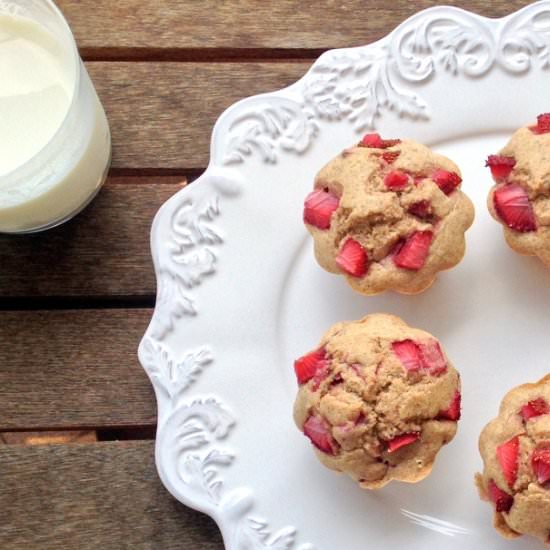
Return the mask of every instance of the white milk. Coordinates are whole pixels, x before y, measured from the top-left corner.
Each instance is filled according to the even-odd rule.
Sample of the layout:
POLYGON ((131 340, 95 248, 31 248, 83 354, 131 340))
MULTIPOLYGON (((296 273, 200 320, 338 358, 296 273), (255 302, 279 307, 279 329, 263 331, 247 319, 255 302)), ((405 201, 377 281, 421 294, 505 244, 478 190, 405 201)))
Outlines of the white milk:
POLYGON ((40 151, 48 142, 61 125, 70 105, 75 76, 68 59, 61 46, 50 33, 33 21, 0 15, 0 176, 12 171, 40 151))
POLYGON ((75 214, 91 200, 101 185, 110 159, 110 135, 107 121, 92 84, 74 48, 67 39, 63 42, 39 23, 30 19, 0 13, 0 232, 22 232, 42 229, 58 224, 75 214))

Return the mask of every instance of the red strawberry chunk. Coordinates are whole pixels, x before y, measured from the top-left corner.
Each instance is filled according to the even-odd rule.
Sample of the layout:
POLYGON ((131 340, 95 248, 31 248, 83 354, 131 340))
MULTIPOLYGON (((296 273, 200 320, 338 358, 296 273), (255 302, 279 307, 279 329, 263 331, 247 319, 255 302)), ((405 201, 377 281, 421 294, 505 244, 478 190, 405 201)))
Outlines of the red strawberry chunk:
POLYGON ((381 148, 383 141, 381 137, 378 133, 371 133, 363 136, 363 137, 359 144, 361 146, 372 148, 381 148))
POLYGON ((394 191, 399 191, 404 189, 408 185, 409 181, 409 176, 404 172, 397 170, 391 170, 384 178, 384 183, 387 188, 394 191))
POLYGON ((403 247, 405 243, 405 239, 399 239, 395 244, 390 251, 389 255, 392 259, 393 258, 398 254, 403 247))
POLYGON ((435 340, 430 341, 419 344, 420 355, 423 367, 428 373, 434 376, 438 376, 447 371, 447 362, 444 356, 439 343, 435 340))
POLYGON ((492 175, 495 180, 500 180, 505 178, 509 176, 517 161, 513 157, 494 155, 489 155, 487 160, 485 166, 490 168, 492 175))
POLYGON ((304 203, 303 219, 305 223, 321 229, 329 229, 331 222, 331 217, 334 212, 339 206, 339 198, 333 194, 322 189, 316 189, 307 196, 304 203))
MULTIPOLYGON (((433 376, 438 376, 447 371, 447 362, 441 350, 439 343, 435 340, 426 342, 418 343, 410 339, 401 341, 396 341, 392 343, 392 349, 404 367, 407 372, 416 372, 422 370, 433 376)), ((460 411, 460 400, 457 405, 460 411)))
POLYGON ((537 399, 530 401, 525 405, 521 407, 520 414, 525 422, 531 418, 540 416, 546 414, 550 413, 550 407, 546 400, 542 398, 537 398, 537 399))
POLYGON ((432 179, 445 194, 448 195, 454 191, 458 187, 462 181, 461 177, 457 173, 448 171, 442 169, 438 169, 434 171, 431 177, 432 179))
POLYGON ((429 231, 417 231, 411 235, 393 258, 395 265, 402 268, 416 271, 422 268, 428 256, 430 247, 433 237, 433 233, 429 231))
POLYGON ((537 226, 533 209, 528 197, 527 192, 520 186, 516 184, 510 184, 499 187, 495 191, 493 197, 494 205, 496 212, 503 222, 511 228, 520 232, 528 232, 536 230, 537 226))
POLYGON ((362 277, 367 273, 369 265, 367 252, 356 239, 350 238, 345 241, 336 258, 336 263, 342 271, 354 277, 362 277))
POLYGON ((423 220, 430 218, 432 215, 431 203, 427 200, 422 200, 412 204, 408 209, 408 212, 423 220))
POLYGON ((461 414, 461 395, 459 391, 456 391, 452 401, 449 407, 444 410, 439 412, 436 419, 440 420, 444 420, 459 421, 461 414))
POLYGON ((412 432, 410 433, 406 433, 395 437, 387 442, 387 452, 390 453, 394 452, 401 448, 409 445, 417 441, 420 437, 420 432, 412 432))
POLYGON ((538 134, 542 134, 550 132, 550 113, 545 113, 537 116, 537 125, 530 128, 533 133, 538 134))
POLYGON ((512 489, 517 479, 518 469, 519 439, 519 437, 517 436, 498 446, 496 450, 496 455, 504 476, 510 488, 512 489))
POLYGON ((295 373, 299 384, 304 384, 316 375, 316 373, 324 368, 328 365, 324 347, 319 349, 309 353, 295 361, 294 366, 295 373))
POLYGON ((543 446, 537 447, 533 452, 531 459, 532 467, 537 479, 538 483, 542 485, 546 483, 550 480, 550 446, 543 444, 543 446))
MULTIPOLYGON (((319 388, 322 382, 329 376, 330 370, 328 361, 325 361, 323 365, 318 368, 313 377, 312 390, 315 391, 319 388)), ((336 378, 333 382, 333 385, 336 381, 336 378)))
POLYGON ((400 153, 400 151, 387 151, 382 154, 382 157, 384 161, 388 164, 392 164, 399 157, 400 153))
POLYGON ((495 508, 497 512, 508 512, 511 508, 515 499, 510 495, 498 487, 492 478, 488 483, 488 491, 490 500, 495 504, 495 508))
POLYGON ((417 343, 412 340, 409 339, 401 341, 396 341, 392 343, 392 349, 403 365, 407 372, 416 372, 423 368, 423 366, 420 349, 417 343))
POLYGON ((359 146, 371 148, 375 148, 384 149, 398 144, 401 142, 399 139, 383 140, 378 133, 371 133, 365 135, 360 142, 359 146))
POLYGON ((334 455, 337 450, 337 444, 332 437, 328 423, 320 416, 313 415, 308 418, 303 427, 303 432, 311 441, 314 446, 321 451, 328 454, 334 455))

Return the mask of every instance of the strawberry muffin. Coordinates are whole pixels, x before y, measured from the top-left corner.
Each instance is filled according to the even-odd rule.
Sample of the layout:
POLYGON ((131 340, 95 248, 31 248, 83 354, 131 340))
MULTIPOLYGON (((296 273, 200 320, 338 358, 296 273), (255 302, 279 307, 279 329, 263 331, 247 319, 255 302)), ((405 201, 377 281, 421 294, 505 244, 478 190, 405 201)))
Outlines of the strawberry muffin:
POLYGON ((522 385, 511 390, 504 398, 501 404, 498 416, 485 427, 480 436, 479 446, 484 465, 483 473, 476 476, 476 482, 482 499, 490 501, 494 508, 494 526, 501 535, 507 538, 513 538, 525 533, 550 544, 550 374, 537 383, 522 385))
POLYGON ((495 184, 489 193, 488 206, 491 215, 503 225, 505 238, 509 246, 520 254, 538 256, 546 265, 550 266, 550 113, 538 116, 536 125, 523 127, 515 132, 506 146, 496 155, 489 155, 486 165, 490 168, 495 184))
POLYGON ((299 388, 294 407, 294 418, 297 426, 310 441, 319 460, 330 469, 345 473, 357 481, 362 488, 377 489, 393 480, 416 482, 428 476, 440 447, 454 439, 460 414, 460 377, 447 358, 438 341, 431 334, 410 327, 398 317, 385 314, 372 314, 358 321, 337 323, 323 336, 318 347, 296 361, 294 366, 299 388))
POLYGON ((405 294, 416 294, 428 288, 433 282, 438 272, 455 266, 463 257, 465 250, 465 232, 473 223, 474 211, 472 203, 460 189, 461 179, 459 168, 447 158, 414 141, 393 139, 384 141, 378 134, 367 134, 357 146, 347 149, 321 169, 315 178, 314 189, 305 199, 303 218, 307 228, 313 237, 317 261, 327 271, 344 275, 349 284, 361 294, 372 295, 391 289, 405 294))

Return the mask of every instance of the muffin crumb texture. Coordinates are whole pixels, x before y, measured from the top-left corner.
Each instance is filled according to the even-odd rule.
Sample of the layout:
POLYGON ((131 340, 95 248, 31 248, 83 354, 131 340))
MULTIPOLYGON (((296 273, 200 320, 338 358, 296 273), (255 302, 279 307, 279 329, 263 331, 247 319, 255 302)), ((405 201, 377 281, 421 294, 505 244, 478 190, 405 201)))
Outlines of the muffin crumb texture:
POLYGON ((473 222, 474 212, 472 203, 460 189, 462 179, 458 168, 450 159, 435 153, 425 146, 410 140, 384 140, 377 134, 367 134, 357 146, 347 149, 321 169, 315 178, 314 189, 306 198, 304 206, 304 221, 314 240, 316 260, 327 271, 344 275, 353 289, 367 296, 391 289, 404 293, 413 294, 423 291, 432 284, 438 272, 453 267, 463 258, 465 250, 465 232, 473 222))
POLYGON ((297 426, 311 442, 320 461, 330 469, 348 474, 364 488, 372 489, 380 488, 392 480, 416 482, 429 475, 439 449, 454 438, 460 416, 460 379, 438 342, 431 334, 410 327, 398 317, 384 314, 372 314, 359 321, 337 323, 324 335, 318 347, 294 362, 299 389, 294 408, 294 418, 297 426))
POLYGON ((507 538, 512 538, 522 535, 530 535, 550 544, 550 374, 537 383, 522 385, 511 390, 504 398, 501 404, 498 416, 485 427, 480 436, 479 447, 484 466, 482 474, 476 474, 476 484, 482 499, 490 501, 494 509, 494 526, 500 534, 507 538))

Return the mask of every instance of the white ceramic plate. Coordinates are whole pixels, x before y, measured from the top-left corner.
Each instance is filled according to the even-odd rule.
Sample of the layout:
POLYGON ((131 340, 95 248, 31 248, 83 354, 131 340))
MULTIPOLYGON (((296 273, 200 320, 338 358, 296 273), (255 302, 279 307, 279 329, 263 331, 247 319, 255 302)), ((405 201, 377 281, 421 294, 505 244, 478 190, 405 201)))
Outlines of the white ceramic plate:
MULTIPOLYGON (((154 385, 158 401, 157 465, 162 481, 177 499, 212 516, 219 524, 228 550, 285 549, 364 550, 444 548, 449 549, 511 548, 493 531, 491 506, 479 501, 472 478, 481 465, 476 442, 482 426, 496 414, 501 397, 513 386, 540 378, 549 371, 550 273, 537 259, 521 257, 506 248, 500 226, 490 218, 484 202, 492 182, 483 162, 488 154, 496 152, 515 128, 550 110, 550 2, 544 1, 497 21, 442 6, 418 13, 384 39, 367 47, 329 51, 322 56, 305 76, 287 89, 238 102, 221 116, 213 131, 210 167, 200 179, 169 200, 159 211, 152 230, 152 247, 158 283, 156 312, 140 346, 139 357, 154 385), (348 478, 322 468, 307 441, 294 427, 291 413, 296 387, 292 360, 315 346, 323 332, 336 321, 359 318, 370 312, 391 312, 439 337, 463 377, 463 416, 456 439, 440 452, 432 476, 417 485, 393 483, 377 493, 362 491, 348 478), (463 170, 464 189, 476 204, 476 221, 467 235, 468 250, 464 261, 456 268, 440 275, 434 286, 420 296, 389 294, 368 298, 355 295, 342 278, 324 272, 314 261, 311 241, 302 224, 302 203, 320 166, 373 127, 385 137, 408 137, 422 141, 454 159, 463 170)), ((538 548, 540 544, 526 537, 514 543, 516 549, 538 548)))

